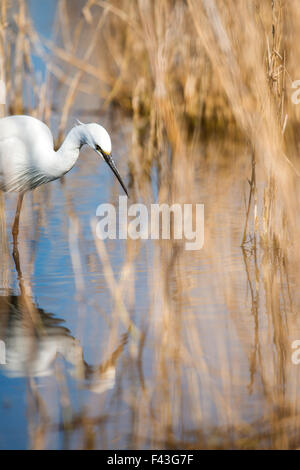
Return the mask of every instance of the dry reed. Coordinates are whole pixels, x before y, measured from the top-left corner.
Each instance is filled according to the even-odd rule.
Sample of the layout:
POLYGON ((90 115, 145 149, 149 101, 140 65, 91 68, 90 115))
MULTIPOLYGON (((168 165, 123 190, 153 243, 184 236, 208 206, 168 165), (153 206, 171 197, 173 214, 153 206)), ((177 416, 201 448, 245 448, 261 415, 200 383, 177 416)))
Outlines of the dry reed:
MULTIPOLYGON (((297 32, 300 26, 300 12, 296 1, 192 0, 183 1, 119 0, 58 1, 56 33, 51 41, 38 35, 28 14, 25 1, 8 2, 1 0, 0 77, 6 77, 8 96, 5 113, 30 113, 48 121, 57 110, 59 117, 57 142, 61 140, 80 98, 100 98, 102 112, 122 112, 132 120, 132 138, 128 161, 132 200, 152 201, 155 193, 159 202, 196 203, 205 199, 211 210, 206 219, 206 275, 193 273, 191 267, 203 263, 201 253, 191 257, 180 241, 155 242, 153 258, 149 266, 148 286, 151 302, 142 318, 132 318, 135 302, 136 261, 141 254, 140 245, 127 241, 127 254, 119 279, 115 279, 105 243, 95 240, 95 251, 100 259, 113 306, 110 335, 103 348, 112 351, 125 324, 129 337, 129 354, 123 358, 124 372, 137 378, 128 389, 119 391, 132 415, 128 438, 131 447, 202 448, 293 448, 299 447, 299 410, 296 387, 288 357, 292 330, 300 331, 296 316, 299 300, 295 287, 299 275, 298 232, 299 172, 297 168, 299 108, 291 102, 291 82, 300 77, 297 32), (228 249, 228 238, 234 247, 241 245, 245 282, 249 293, 250 311, 246 313, 237 292, 240 280, 235 272, 228 273, 222 261, 228 249), (199 281, 206 283, 208 297, 224 307, 236 329, 235 334, 226 330, 226 320, 215 318, 215 327, 208 330, 210 304, 203 294, 195 308, 194 297, 199 281), (224 226, 225 239, 218 239, 218 228, 222 223, 223 197, 242 217, 237 235, 224 226), (256 383, 263 407, 252 419, 243 412, 256 383), (32 52, 44 60, 47 70, 45 84, 36 84, 31 61, 32 52), (247 385, 243 372, 244 363, 235 350, 237 339, 242 346, 249 368, 250 381, 247 385), (23 96, 26 85, 32 92, 35 99, 31 103, 23 96), (145 369, 144 356, 151 355, 151 370, 145 369), (247 201, 242 209, 235 199, 244 197, 247 201), (206 343, 210 332, 214 348, 206 343), (235 152, 244 155, 237 163, 235 152), (54 100, 55 90, 63 100, 54 100)), ((84 286, 79 245, 80 223, 67 196, 70 249, 79 301, 84 304, 84 286)), ((83 447, 97 447, 94 433, 99 423, 106 429, 106 409, 101 401, 99 417, 67 416, 63 426, 66 433, 83 428, 83 447)), ((31 429, 32 447, 43 447, 48 419, 43 409, 40 425, 31 429)), ((62 408, 68 410, 68 394, 60 371, 57 378, 61 386, 62 408)), ((2 234, 2 253, 7 252, 5 238, 2 234)), ((32 384, 32 398, 37 396, 32 384)))

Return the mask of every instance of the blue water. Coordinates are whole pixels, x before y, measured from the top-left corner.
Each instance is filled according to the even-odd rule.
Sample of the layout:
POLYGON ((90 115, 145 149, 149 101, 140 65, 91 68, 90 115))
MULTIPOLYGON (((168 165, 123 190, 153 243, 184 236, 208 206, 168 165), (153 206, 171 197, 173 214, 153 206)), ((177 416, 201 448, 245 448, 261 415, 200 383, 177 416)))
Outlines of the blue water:
MULTIPOLYGON (((205 248, 197 252, 182 252, 169 242, 106 240, 104 244, 113 276, 118 280, 125 265, 123 300, 132 320, 144 335, 137 343, 132 330, 121 318, 122 309, 110 288, 111 273, 106 274, 91 228, 99 204, 109 202, 116 207, 123 191, 106 164, 91 150, 83 149, 76 165, 62 181, 55 181, 26 196, 22 210, 19 250, 22 284, 11 256, 12 242, 10 232, 16 201, 13 195, 5 195, 9 259, 6 266, 4 256, 1 267, 10 280, 0 287, 0 338, 6 345, 6 364, 0 365, 0 449, 48 448, 53 449, 164 447, 172 437, 176 442, 193 445, 197 436, 219 424, 222 431, 229 429, 230 419, 236 424, 255 423, 270 407, 266 402, 278 385, 276 363, 263 361, 274 355, 274 335, 263 292, 260 298, 260 309, 256 317, 245 260, 240 245, 245 211, 240 199, 248 180, 239 173, 238 157, 234 167, 222 174, 227 155, 219 142, 211 152, 218 163, 210 173, 200 150, 201 175, 197 189, 198 202, 205 202, 205 248), (265 371, 274 370, 274 377, 264 381, 272 384, 267 395, 261 391, 265 371), (260 350, 261 370, 252 357, 260 350), (239 418, 234 422, 236 410, 239 418)), ((122 177, 128 183, 128 159, 132 144, 131 121, 114 110, 83 117, 75 106, 66 127, 66 132, 74 125, 75 119, 95 121, 104 125, 112 136, 114 157, 122 177)), ((27 0, 36 31, 44 38, 53 39, 56 0, 27 0)), ((60 87, 54 95, 56 109, 51 120, 51 129, 55 137, 67 89, 60 87)), ((99 108, 99 98, 80 94, 80 109, 99 108)), ((153 168, 150 183, 154 203, 158 198, 158 172, 153 168)), ((44 78, 46 67, 41 59, 33 55, 34 72, 44 78)), ((288 316, 289 330, 296 337, 296 316, 288 316)), ((294 369, 287 374, 291 390, 296 390, 294 369)), ((212 446, 218 445, 212 432, 212 446)), ((291 394, 291 404, 296 398, 291 394)))

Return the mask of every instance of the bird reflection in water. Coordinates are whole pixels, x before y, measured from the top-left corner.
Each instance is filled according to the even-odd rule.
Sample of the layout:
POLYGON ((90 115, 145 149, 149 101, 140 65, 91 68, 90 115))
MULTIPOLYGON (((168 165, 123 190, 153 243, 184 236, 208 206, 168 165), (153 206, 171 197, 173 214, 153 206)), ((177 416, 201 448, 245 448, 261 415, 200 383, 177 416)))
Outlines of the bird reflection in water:
POLYGON ((101 393, 114 387, 116 370, 116 363, 127 341, 127 334, 122 336, 120 342, 110 356, 104 363, 94 366, 88 364, 84 359, 83 350, 79 341, 71 335, 70 330, 63 325, 64 321, 36 306, 31 297, 26 293, 20 263, 18 245, 14 243, 13 255, 19 283, 20 295, 11 294, 0 297, 0 340, 4 341, 6 352, 6 363, 0 366, 0 370, 8 376, 13 377, 27 377, 31 379, 54 375, 56 359, 60 356, 70 365, 68 372, 74 378, 85 388, 95 393, 101 393))
MULTIPOLYGON (((102 407, 105 397, 104 393, 114 388, 116 380, 116 366, 127 342, 129 332, 122 335, 119 340, 114 332, 112 347, 102 363, 93 365, 87 363, 84 357, 83 348, 81 344, 63 324, 64 320, 42 309, 35 303, 26 265, 26 275, 23 277, 19 248, 17 236, 13 240, 13 258, 17 275, 19 291, 17 296, 15 291, 10 291, 6 288, 0 292, 0 339, 5 345, 5 364, 0 363, 0 373, 8 377, 23 377, 26 382, 26 412, 29 438, 30 442, 29 447, 33 449, 42 449, 48 447, 52 429, 62 429, 64 438, 63 448, 69 448, 69 438, 72 429, 76 430, 80 425, 85 434, 87 405, 77 410, 76 403, 71 403, 72 399, 67 386, 66 377, 71 376, 78 388, 91 392, 90 402, 95 396, 101 422, 103 422, 103 412, 102 407), (66 375, 62 369, 62 360, 65 365, 66 375), (53 388, 52 379, 56 382, 57 387, 53 388), (97 401, 100 394, 102 399, 97 401), (54 390, 58 390, 58 397, 54 390)), ((32 248, 29 266, 30 270, 35 256, 35 243, 32 248)), ((87 447, 93 447, 89 440, 87 447)))
POLYGON ((0 366, 0 370, 8 376, 13 377, 30 377, 28 378, 51 376, 54 372, 55 362, 59 354, 72 367, 68 369, 69 374, 81 383, 86 388, 96 393, 101 393, 114 387, 115 382, 115 375, 116 363, 127 341, 127 335, 123 336, 118 346, 105 363, 95 366, 88 365, 84 359, 83 351, 79 341, 71 335, 70 330, 63 325, 63 320, 56 317, 33 304, 29 298, 24 299, 23 295, 17 296, 12 294, 7 296, 0 296, 0 340, 4 341, 6 349, 6 363, 0 366))

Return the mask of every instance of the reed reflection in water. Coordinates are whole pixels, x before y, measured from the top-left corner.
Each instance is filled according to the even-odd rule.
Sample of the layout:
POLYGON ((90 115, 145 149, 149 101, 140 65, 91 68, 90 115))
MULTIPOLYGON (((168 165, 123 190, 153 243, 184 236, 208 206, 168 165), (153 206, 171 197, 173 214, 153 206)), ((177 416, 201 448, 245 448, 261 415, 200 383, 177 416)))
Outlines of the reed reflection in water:
MULTIPOLYGON (((35 274, 32 265, 43 243, 42 238, 33 245, 26 238, 33 215, 31 204, 27 201, 19 247, 19 257, 26 267, 25 274, 17 267, 19 296, 10 292, 1 299, 1 338, 6 342, 8 362, 2 371, 5 375, 27 377, 31 396, 27 406, 35 404, 38 421, 29 426, 31 447, 48 447, 51 434, 63 435, 62 446, 97 448, 114 447, 115 439, 120 447, 252 447, 286 446, 286 434, 297 444, 298 401, 297 396, 297 367, 291 363, 291 343, 299 335, 299 322, 296 311, 298 296, 296 278, 298 266, 292 259, 288 265, 281 253, 269 252, 259 245, 240 247, 242 231, 240 221, 246 211, 238 196, 248 185, 239 177, 247 161, 247 149, 233 144, 209 144, 204 151, 203 177, 195 189, 195 200, 203 201, 206 209, 204 249, 198 252, 187 252, 182 241, 125 241, 126 253, 122 254, 120 241, 99 246, 99 240, 84 235, 85 203, 74 196, 80 182, 70 178, 49 202, 55 205, 48 210, 49 235, 53 242, 48 257, 60 250, 57 242, 58 220, 64 212, 69 230, 60 231, 65 250, 71 250, 70 263, 59 276, 71 293, 70 282, 76 285, 75 308, 59 310, 60 300, 55 293, 56 281, 51 280, 56 264, 49 265, 46 277, 35 274), (49 305, 49 295, 45 291, 45 282, 55 300, 55 315, 44 312, 31 298, 35 289, 49 305), (138 336, 133 335, 119 311, 126 308, 138 330, 138 336), (80 343, 62 323, 64 319, 81 338, 80 343), (237 156, 234 169, 226 163, 228 154, 237 156), (111 301, 107 315, 101 310, 110 295, 111 301), (65 205, 59 200, 63 193, 71 194, 65 205), (78 387, 83 393, 78 404, 76 396, 78 387), (95 399, 97 390, 103 396, 99 402, 95 399), (54 415, 47 409, 48 402, 55 411, 54 415), (91 360, 83 360, 84 349, 91 360), (41 389, 35 382, 45 380, 41 389), (103 360, 96 362, 101 349, 103 360)), ((93 204, 93 193, 89 203, 93 204)))
POLYGON ((3 112, 26 112, 49 122, 58 143, 77 118, 83 121, 100 121, 111 133, 117 166, 130 182, 130 203, 205 203, 205 240, 203 250, 188 253, 182 240, 99 240, 95 235, 95 213, 99 202, 116 203, 120 190, 90 152, 86 150, 70 175, 26 197, 17 252, 13 252, 9 229, 15 202, 12 196, 1 197, 1 339, 6 342, 8 360, 0 375, 0 447, 59 448, 299 448, 299 368, 291 361, 293 340, 300 339, 299 316, 299 234, 298 108, 290 102, 287 73, 299 79, 297 32, 300 22, 296 1, 253 2, 179 1, 121 0, 109 2, 58 1, 56 15, 57 29, 49 39, 37 34, 24 0, 6 11, 2 1, 1 17, 16 22, 0 38, 0 52, 12 57, 7 38, 17 45, 15 61, 8 61, 6 71, 9 84, 8 102, 3 112), (37 84, 29 58, 35 51, 46 70, 45 81, 37 84), (20 90, 25 81, 34 97, 31 107, 20 90))

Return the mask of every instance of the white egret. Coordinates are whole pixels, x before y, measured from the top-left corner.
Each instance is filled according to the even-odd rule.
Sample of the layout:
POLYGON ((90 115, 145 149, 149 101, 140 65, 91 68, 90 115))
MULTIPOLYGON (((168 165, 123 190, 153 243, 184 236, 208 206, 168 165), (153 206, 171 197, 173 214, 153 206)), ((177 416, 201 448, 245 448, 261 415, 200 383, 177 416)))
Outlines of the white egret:
POLYGON ((111 140, 107 131, 101 126, 95 123, 85 124, 80 123, 71 129, 58 151, 54 151, 53 137, 48 127, 38 119, 29 116, 17 115, 0 119, 0 191, 14 191, 19 193, 17 208, 12 230, 15 243, 17 240, 20 214, 24 193, 41 185, 57 179, 61 177, 71 170, 78 158, 81 147, 86 144, 105 160, 119 181, 127 196, 129 195, 114 162, 111 156, 111 140))

